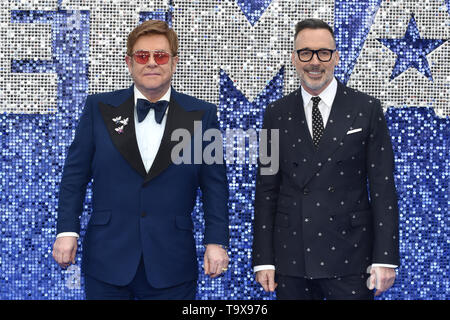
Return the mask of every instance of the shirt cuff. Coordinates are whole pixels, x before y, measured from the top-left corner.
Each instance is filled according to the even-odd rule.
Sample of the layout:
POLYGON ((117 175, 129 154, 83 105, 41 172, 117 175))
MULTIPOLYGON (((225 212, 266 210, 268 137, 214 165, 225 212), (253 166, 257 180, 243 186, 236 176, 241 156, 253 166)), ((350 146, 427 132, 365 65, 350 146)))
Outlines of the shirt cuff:
POLYGON ((76 237, 78 240, 79 236, 77 233, 73 232, 61 232, 63 233, 59 233, 56 237, 57 238, 70 236, 72 237, 76 237))
POLYGON ((257 265, 259 266, 255 266, 253 272, 254 270, 254 274, 255 273, 259 271, 266 270, 275 270, 275 266, 273 265, 257 265))
POLYGON ((394 269, 398 267, 397 265, 387 264, 382 264, 374 263, 373 262, 372 267, 379 267, 394 268, 394 269))

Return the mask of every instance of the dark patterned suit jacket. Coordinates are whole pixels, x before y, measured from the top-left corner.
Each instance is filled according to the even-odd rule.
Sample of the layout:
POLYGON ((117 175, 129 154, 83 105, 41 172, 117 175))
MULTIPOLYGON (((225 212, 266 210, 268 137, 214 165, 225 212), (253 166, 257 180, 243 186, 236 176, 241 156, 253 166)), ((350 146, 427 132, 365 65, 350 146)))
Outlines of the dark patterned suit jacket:
POLYGON ((264 175, 258 170, 255 201, 253 256, 253 266, 269 264, 275 265, 278 274, 293 276, 304 276, 310 278, 325 278, 362 273, 373 263, 399 264, 397 196, 393 177, 394 159, 389 133, 379 100, 338 83, 337 92, 326 127, 318 148, 314 148, 306 120, 300 88, 268 106, 265 112, 263 129, 279 129, 280 169, 272 175, 264 175))

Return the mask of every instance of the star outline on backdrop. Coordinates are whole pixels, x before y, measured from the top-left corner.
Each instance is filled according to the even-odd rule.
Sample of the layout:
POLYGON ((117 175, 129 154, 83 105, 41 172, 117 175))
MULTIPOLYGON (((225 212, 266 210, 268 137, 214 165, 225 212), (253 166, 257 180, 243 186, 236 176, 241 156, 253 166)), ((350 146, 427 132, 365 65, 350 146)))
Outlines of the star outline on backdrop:
POLYGON ((403 38, 397 38, 393 39, 387 38, 377 38, 377 40, 397 55, 397 57, 390 78, 390 82, 396 78, 411 67, 415 68, 423 75, 433 82, 433 79, 430 67, 426 56, 447 41, 447 39, 425 39, 421 37, 413 14, 412 13, 407 29, 403 38))

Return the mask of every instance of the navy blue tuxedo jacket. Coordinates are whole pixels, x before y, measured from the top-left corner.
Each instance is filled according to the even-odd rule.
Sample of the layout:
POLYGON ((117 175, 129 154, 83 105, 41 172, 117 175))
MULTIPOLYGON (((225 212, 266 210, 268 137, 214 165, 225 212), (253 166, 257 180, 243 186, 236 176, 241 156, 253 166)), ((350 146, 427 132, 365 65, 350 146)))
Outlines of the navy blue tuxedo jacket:
POLYGON ((158 288, 168 287, 198 278, 198 266, 191 214, 196 201, 197 189, 201 189, 205 223, 204 243, 228 245, 228 189, 225 164, 174 164, 171 159, 172 147, 179 142, 170 140, 174 129, 184 128, 194 136, 194 121, 202 121, 202 131, 218 127, 216 109, 214 105, 172 90, 165 129, 159 149, 151 169, 147 173, 142 162, 136 139, 134 119, 134 95, 132 86, 127 89, 87 96, 87 100, 66 159, 60 189, 57 228, 57 232, 80 232, 80 220, 87 183, 93 179, 92 212, 83 241, 82 270, 87 274, 102 281, 116 285, 126 285, 131 281, 137 269, 142 254, 147 277, 151 285, 158 288), (129 119, 128 125, 124 126, 123 133, 119 133, 114 129, 119 126, 111 119, 118 117, 129 119))
POLYGON ((277 272, 284 275, 313 278, 326 278, 363 273, 372 262, 399 265, 397 196, 394 181, 394 158, 389 133, 379 100, 338 83, 338 88, 331 112, 318 148, 314 147, 305 116, 301 88, 268 106, 265 112, 263 129, 279 129, 280 170, 272 175, 261 175, 259 170, 256 185, 253 254, 253 265, 275 265, 277 272))

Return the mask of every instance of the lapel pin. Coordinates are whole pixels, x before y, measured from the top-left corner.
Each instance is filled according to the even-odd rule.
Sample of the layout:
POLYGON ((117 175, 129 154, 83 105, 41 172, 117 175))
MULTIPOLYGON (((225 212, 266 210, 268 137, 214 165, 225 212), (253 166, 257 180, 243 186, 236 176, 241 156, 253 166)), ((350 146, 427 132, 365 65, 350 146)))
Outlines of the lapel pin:
POLYGON ((120 115, 119 117, 113 118, 112 121, 117 124, 121 124, 122 125, 116 128, 115 127, 115 131, 122 135, 124 127, 125 126, 128 124, 129 120, 129 118, 122 119, 120 115))
POLYGON ((112 121, 117 124, 118 123, 121 121, 121 116, 118 117, 114 118, 113 117, 112 121))
POLYGON ((119 134, 123 133, 123 129, 124 127, 122 124, 122 126, 115 128, 115 131, 119 133, 119 134))

